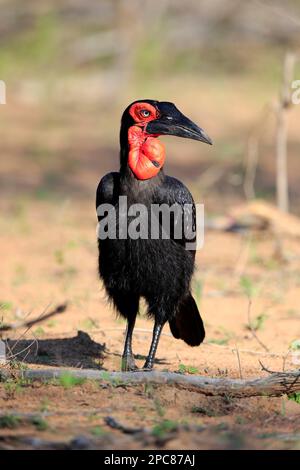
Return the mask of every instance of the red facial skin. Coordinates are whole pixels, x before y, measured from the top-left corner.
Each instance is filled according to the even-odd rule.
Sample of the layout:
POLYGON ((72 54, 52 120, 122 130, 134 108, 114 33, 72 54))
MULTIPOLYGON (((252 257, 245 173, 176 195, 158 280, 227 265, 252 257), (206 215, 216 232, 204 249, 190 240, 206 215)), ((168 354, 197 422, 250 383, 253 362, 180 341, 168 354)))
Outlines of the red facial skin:
POLYGON ((147 123, 157 118, 158 114, 157 110, 151 105, 148 103, 136 103, 130 108, 129 112, 135 121, 136 125, 130 127, 128 131, 129 152, 128 161, 129 166, 137 178, 141 180, 149 179, 157 175, 164 164, 165 156, 165 149, 162 143, 156 138, 158 136, 149 135, 145 130, 147 123), (143 109, 149 111, 149 116, 144 117, 142 113, 143 109))

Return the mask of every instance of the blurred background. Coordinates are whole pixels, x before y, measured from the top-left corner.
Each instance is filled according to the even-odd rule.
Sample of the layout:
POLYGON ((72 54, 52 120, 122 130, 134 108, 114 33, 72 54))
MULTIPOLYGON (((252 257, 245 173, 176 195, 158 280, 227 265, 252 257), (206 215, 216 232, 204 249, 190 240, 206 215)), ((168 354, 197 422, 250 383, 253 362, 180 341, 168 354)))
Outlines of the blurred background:
MULTIPOLYGON (((284 55, 288 51, 297 51, 300 41, 300 4, 298 0, 281 1, 253 0, 246 2, 235 0, 165 0, 157 1, 143 0, 64 0, 51 2, 46 0, 0 0, 0 79, 5 81, 7 89, 7 105, 0 108, 0 135, 1 149, 0 176, 1 206, 30 199, 40 201, 87 200, 92 207, 97 182, 105 172, 118 169, 118 137, 120 116, 124 108, 134 99, 147 98, 171 101, 204 128, 214 141, 213 148, 178 139, 164 138, 167 143, 166 171, 193 186, 197 200, 205 202, 208 213, 224 213, 233 203, 245 200, 245 168, 247 164, 248 142, 253 132, 259 134, 258 163, 253 196, 275 201, 275 161, 276 117, 268 108, 278 99, 282 79, 284 55)), ((300 107, 294 106, 289 115, 288 153, 291 211, 300 213, 299 156, 300 142, 299 124, 300 107)), ((297 64, 294 77, 300 79, 300 68, 297 64)))

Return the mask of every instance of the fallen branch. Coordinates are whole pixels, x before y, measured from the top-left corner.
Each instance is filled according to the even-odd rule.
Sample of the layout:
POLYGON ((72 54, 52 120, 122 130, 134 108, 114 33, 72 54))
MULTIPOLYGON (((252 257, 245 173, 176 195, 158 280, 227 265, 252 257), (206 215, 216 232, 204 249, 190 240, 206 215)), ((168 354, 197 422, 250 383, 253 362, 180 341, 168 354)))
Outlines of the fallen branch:
POLYGON ((4 369, 0 370, 0 381, 13 377, 20 377, 31 380, 44 380, 57 379, 68 374, 78 378, 108 382, 115 384, 121 383, 125 386, 132 386, 141 384, 168 385, 172 385, 182 389, 194 391, 209 396, 229 396, 234 397, 269 396, 279 396, 296 392, 300 392, 300 370, 288 372, 280 372, 272 373, 267 377, 243 380, 239 379, 221 378, 214 378, 203 376, 197 376, 183 375, 178 373, 154 371, 150 372, 143 371, 135 372, 111 372, 85 369, 71 370, 54 368, 50 369, 29 369, 22 371, 14 371, 10 372, 4 369))
POLYGON ((57 314, 65 312, 65 311, 67 307, 67 303, 59 305, 58 305, 55 309, 45 314, 43 314, 35 319, 27 321, 28 322, 18 322, 11 324, 4 324, 0 325, 0 332, 8 331, 23 328, 30 328, 36 324, 46 320, 57 314))

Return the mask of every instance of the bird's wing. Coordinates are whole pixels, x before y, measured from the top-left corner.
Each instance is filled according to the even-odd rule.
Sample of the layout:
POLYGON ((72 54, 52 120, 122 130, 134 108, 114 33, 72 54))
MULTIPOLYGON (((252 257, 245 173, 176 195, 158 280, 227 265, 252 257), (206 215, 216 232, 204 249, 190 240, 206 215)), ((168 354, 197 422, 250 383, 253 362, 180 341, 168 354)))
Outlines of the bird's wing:
MULTIPOLYGON (((187 248, 188 244, 192 244, 196 241, 196 237, 189 238, 188 233, 196 233, 196 210, 194 201, 191 194, 184 184, 175 178, 166 175, 163 185, 159 187, 154 202, 157 204, 167 204, 168 206, 179 205, 184 212, 179 212, 179 217, 171 212, 170 225, 170 238, 193 253, 195 249, 187 248)), ((118 202, 120 174, 116 172, 111 172, 104 176, 98 185, 96 197, 96 209, 102 204, 111 204, 115 206, 118 202)), ((102 217, 98 217, 98 221, 102 217)))
POLYGON ((195 249, 187 248, 188 244, 194 244, 196 240, 196 210, 193 198, 190 192, 182 182, 173 177, 166 176, 162 189, 159 191, 160 197, 160 203, 166 203, 170 206, 175 205, 179 205, 183 211, 180 217, 174 217, 174 231, 171 229, 170 237, 171 239, 193 252, 195 249), (176 232, 176 227, 177 229, 180 223, 182 229, 176 232), (182 237, 175 236, 175 233, 181 233, 182 237), (194 234, 191 239, 190 237, 192 233, 194 234))
MULTIPOLYGON (((112 172, 107 174, 101 179, 97 188, 96 197, 96 210, 102 204, 110 204, 115 205, 118 199, 119 185, 119 172, 112 172)), ((98 218, 99 221, 99 215, 98 218)))

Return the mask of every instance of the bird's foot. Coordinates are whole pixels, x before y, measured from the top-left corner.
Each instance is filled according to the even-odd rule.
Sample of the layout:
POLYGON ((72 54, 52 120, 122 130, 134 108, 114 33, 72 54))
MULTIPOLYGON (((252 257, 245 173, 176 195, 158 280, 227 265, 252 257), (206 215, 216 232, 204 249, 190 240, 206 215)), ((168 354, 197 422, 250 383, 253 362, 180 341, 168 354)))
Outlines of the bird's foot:
POLYGON ((153 369, 153 362, 151 361, 147 361, 147 359, 142 369, 140 370, 145 371, 152 371, 153 369))
POLYGON ((133 355, 123 355, 122 358, 122 365, 121 367, 122 371, 134 371, 138 370, 138 368, 135 363, 133 355))

